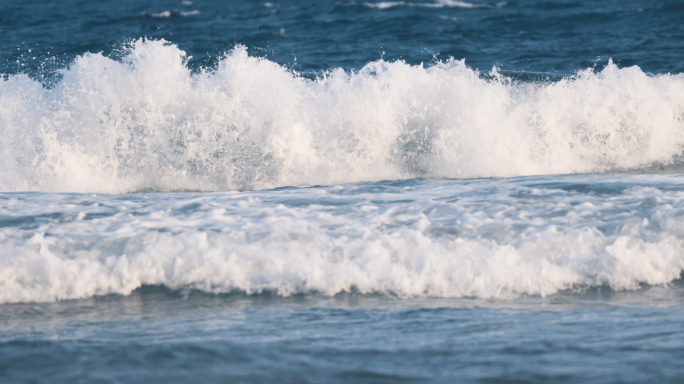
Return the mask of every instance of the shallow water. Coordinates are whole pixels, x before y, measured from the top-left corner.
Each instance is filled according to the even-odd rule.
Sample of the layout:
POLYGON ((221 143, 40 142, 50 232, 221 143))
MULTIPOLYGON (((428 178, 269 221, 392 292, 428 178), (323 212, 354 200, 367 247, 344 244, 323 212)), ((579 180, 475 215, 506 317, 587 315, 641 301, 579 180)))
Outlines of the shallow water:
POLYGON ((609 382, 613 383, 678 382, 684 373, 684 208, 684 96, 683 1, 390 1, 386 2, 38 1, 0 3, 0 322, 0 381, 14 383, 57 382, 435 382, 609 382))
POLYGON ((252 382, 487 382, 642 382, 647 381, 678 382, 682 368, 682 286, 646 288, 639 293, 605 293, 600 289, 587 293, 508 301, 427 299, 401 300, 380 296, 338 295, 331 298, 308 295, 281 296, 232 294, 214 296, 194 291, 181 293, 150 286, 139 289, 128 296, 110 296, 45 304, 12 304, 3 306, 1 361, 5 378, 17 382, 46 377, 63 382, 225 381, 252 382))

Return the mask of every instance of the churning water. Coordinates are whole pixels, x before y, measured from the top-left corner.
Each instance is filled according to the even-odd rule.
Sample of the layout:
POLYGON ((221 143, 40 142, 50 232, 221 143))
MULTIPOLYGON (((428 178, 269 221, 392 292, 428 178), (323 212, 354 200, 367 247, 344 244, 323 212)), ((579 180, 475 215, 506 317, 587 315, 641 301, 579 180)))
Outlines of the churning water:
POLYGON ((0 3, 0 378, 5 382, 546 382, 677 382, 684 374, 684 176, 684 3, 676 1, 543 1, 241 2, 186 1, 54 2, 0 3))

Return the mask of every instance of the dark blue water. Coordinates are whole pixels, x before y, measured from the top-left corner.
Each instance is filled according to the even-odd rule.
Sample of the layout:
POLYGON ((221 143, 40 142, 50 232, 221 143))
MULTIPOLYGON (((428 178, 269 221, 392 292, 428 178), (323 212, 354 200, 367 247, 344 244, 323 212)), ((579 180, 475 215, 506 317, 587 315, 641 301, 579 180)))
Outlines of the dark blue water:
POLYGON ((221 383, 548 383, 679 383, 684 375, 684 178, 684 1, 384 1, 0 1, 0 287, 0 383, 221 383))
POLYGON ((436 2, 428 1, 386 2, 325 1, 315 2, 289 1, 268 2, 254 1, 99 1, 37 1, 3 2, 0 17, 2 59, 0 74, 49 72, 66 65, 78 55, 88 52, 102 52, 114 56, 124 41, 143 37, 169 40, 194 57, 188 63, 194 68, 216 65, 217 58, 237 44, 247 45, 253 53, 306 73, 334 68, 357 69, 381 57, 388 61, 403 60, 410 64, 427 63, 452 56, 482 70, 489 70, 494 65, 515 73, 566 75, 585 68, 605 65, 610 57, 621 66, 637 65, 649 73, 681 73, 684 69, 684 55, 682 51, 684 4, 680 1, 580 1, 436 2))
POLYGON ((683 352, 681 287, 674 287, 680 298, 676 307, 660 306, 669 300, 660 292, 648 291, 637 294, 613 294, 600 291, 554 299, 529 299, 510 304, 473 300, 427 300, 398 302, 389 298, 339 295, 330 299, 301 296, 284 299, 272 296, 210 295, 193 292, 182 294, 155 287, 145 287, 126 297, 103 297, 73 302, 4 305, 2 312, 3 330, 0 366, 5 382, 195 382, 303 383, 482 382, 639 383, 655 381, 666 383, 681 382, 683 352))

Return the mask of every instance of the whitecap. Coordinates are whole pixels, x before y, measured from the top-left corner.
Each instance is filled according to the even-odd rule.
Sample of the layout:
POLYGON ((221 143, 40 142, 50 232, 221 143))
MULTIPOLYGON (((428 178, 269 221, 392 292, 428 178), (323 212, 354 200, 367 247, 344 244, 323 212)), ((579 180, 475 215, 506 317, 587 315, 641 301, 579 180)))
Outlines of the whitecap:
POLYGON ((258 189, 421 177, 438 178, 470 178, 594 172, 631 169, 678 162, 684 147, 684 75, 648 75, 636 67, 620 68, 612 62, 599 72, 588 69, 560 81, 528 83, 513 81, 495 71, 484 75, 453 59, 426 66, 379 60, 351 73, 337 68, 312 81, 268 59, 249 56, 245 47, 239 46, 224 56, 216 69, 195 74, 186 66, 185 53, 166 41, 134 41, 122 63, 97 53, 79 56, 68 69, 61 70, 62 80, 50 90, 25 75, 12 75, 0 82, 0 132, 4 138, 0 146, 0 191, 22 190, 117 193, 147 189, 164 191, 180 189, 203 190, 258 189))

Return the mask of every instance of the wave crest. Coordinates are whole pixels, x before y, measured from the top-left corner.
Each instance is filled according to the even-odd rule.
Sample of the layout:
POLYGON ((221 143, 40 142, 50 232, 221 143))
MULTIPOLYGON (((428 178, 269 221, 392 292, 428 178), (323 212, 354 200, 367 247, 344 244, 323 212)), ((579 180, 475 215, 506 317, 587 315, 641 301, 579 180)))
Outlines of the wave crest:
POLYGON ((215 70, 193 74, 186 65, 185 53, 166 41, 134 41, 122 62, 90 52, 76 59, 54 88, 48 89, 25 75, 12 75, 0 83, 0 131, 5 139, 0 146, 0 191, 25 190, 116 193, 140 190, 214 190, 253 189, 423 177, 461 178, 587 172, 628 169, 672 162, 681 155, 684 137, 684 75, 647 75, 637 67, 619 68, 612 63, 598 73, 588 69, 558 82, 520 83, 501 75, 494 69, 487 77, 454 59, 428 66, 412 66, 402 62, 373 61, 357 72, 332 71, 313 81, 266 59, 249 56, 245 47, 238 46, 224 56, 215 70))

